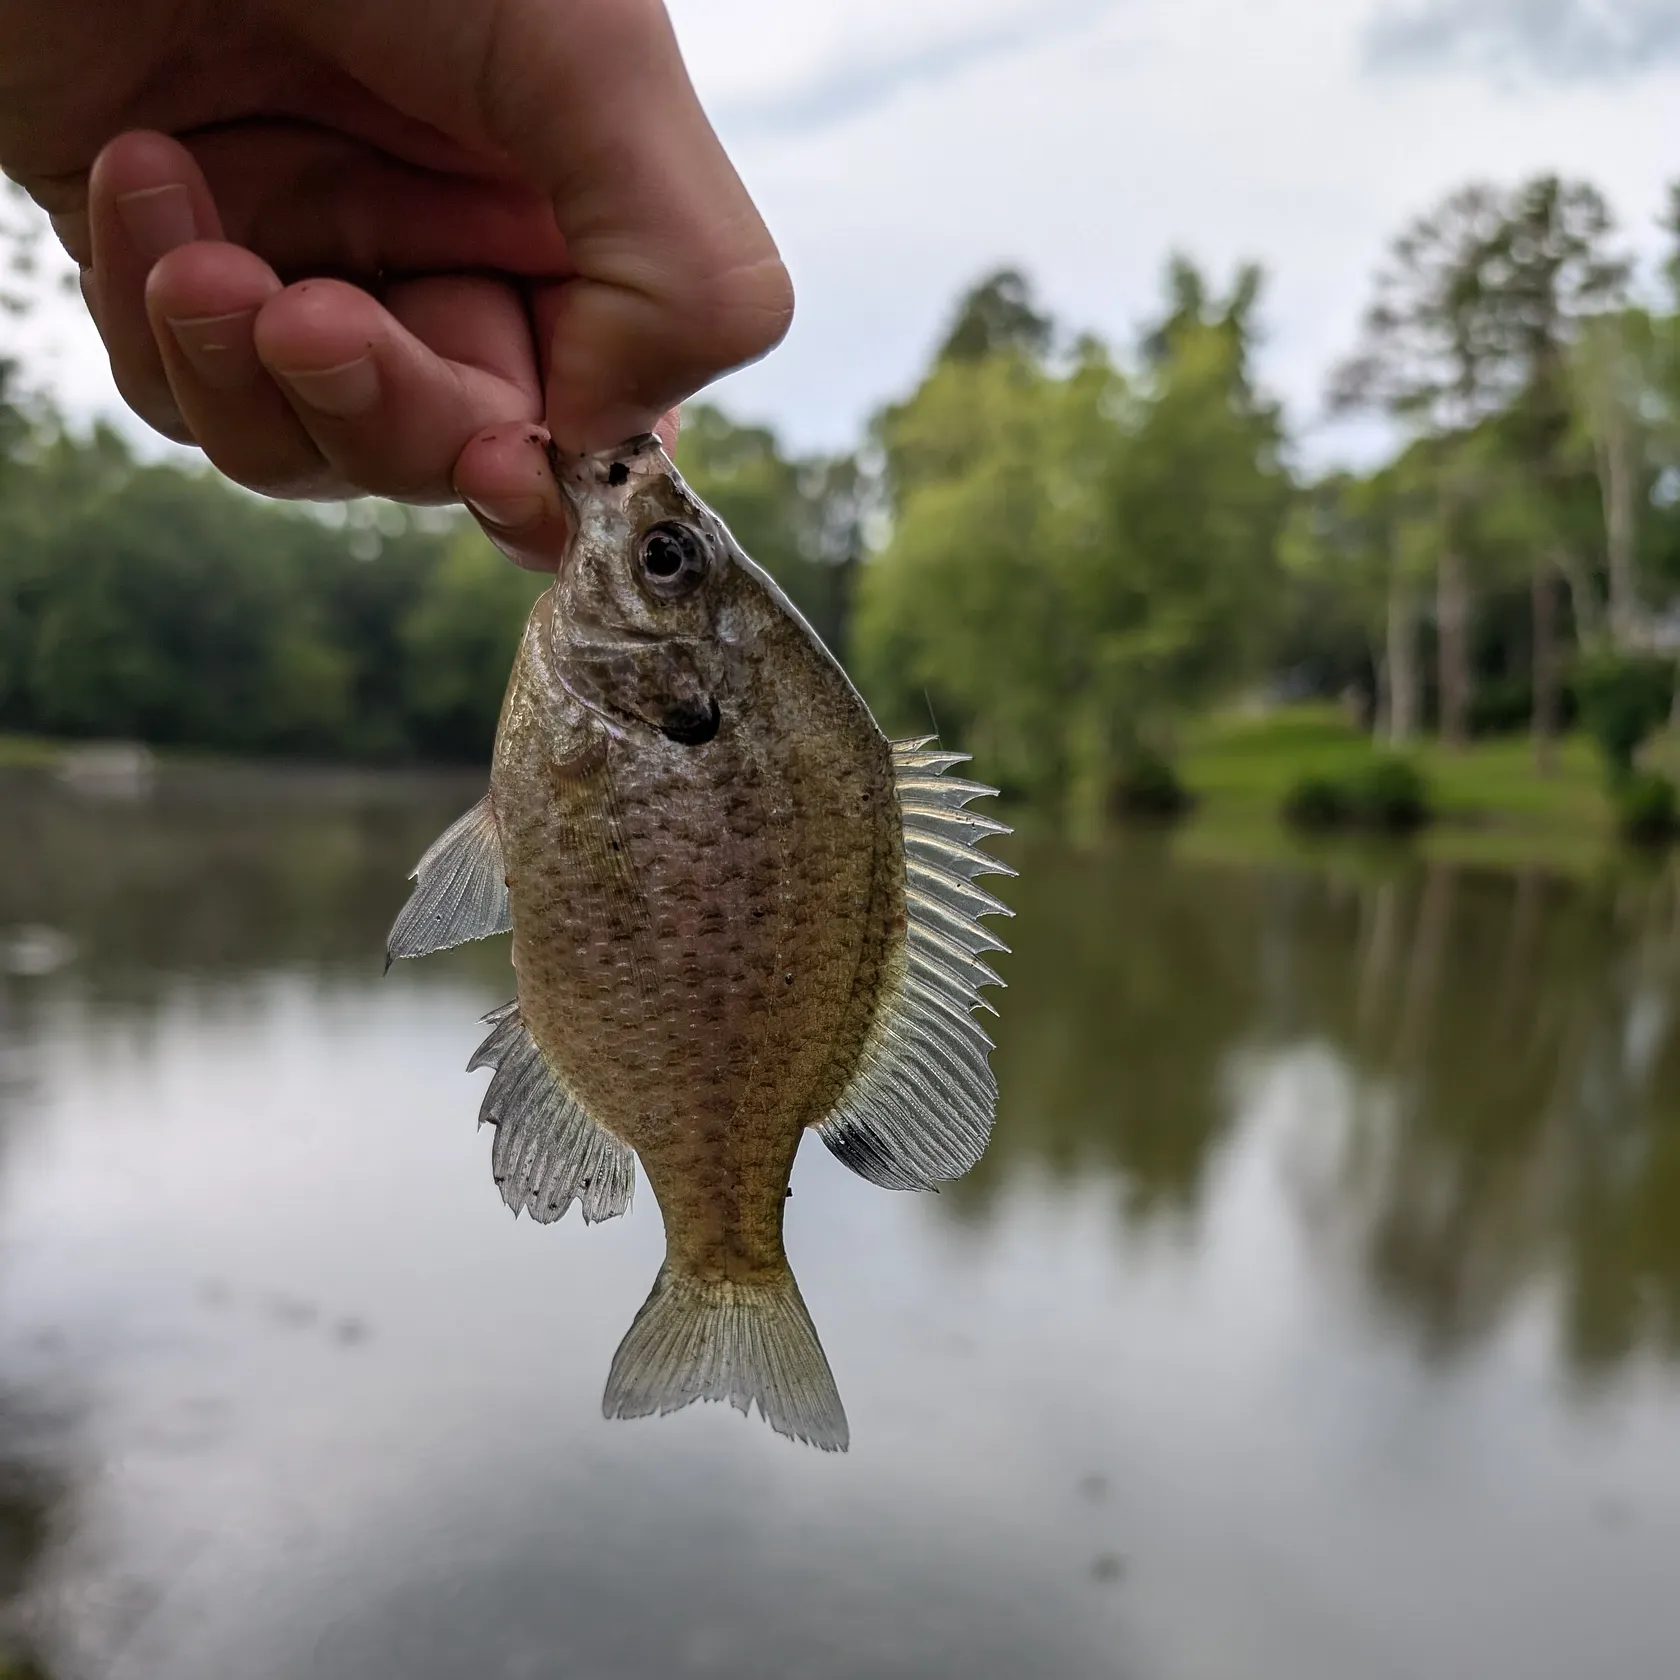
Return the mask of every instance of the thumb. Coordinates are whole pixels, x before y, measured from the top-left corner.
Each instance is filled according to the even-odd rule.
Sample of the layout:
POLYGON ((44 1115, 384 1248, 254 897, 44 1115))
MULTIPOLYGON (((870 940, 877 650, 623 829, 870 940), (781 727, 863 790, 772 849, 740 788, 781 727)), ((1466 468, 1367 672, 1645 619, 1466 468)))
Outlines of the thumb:
POLYGON ((792 316, 792 287, 772 240, 701 108, 661 0, 274 0, 299 32, 398 110, 432 124, 466 145, 504 155, 551 200, 573 273, 543 301, 541 326, 548 336, 547 419, 557 441, 571 449, 607 448, 641 431, 719 373, 759 356, 780 340, 792 316))

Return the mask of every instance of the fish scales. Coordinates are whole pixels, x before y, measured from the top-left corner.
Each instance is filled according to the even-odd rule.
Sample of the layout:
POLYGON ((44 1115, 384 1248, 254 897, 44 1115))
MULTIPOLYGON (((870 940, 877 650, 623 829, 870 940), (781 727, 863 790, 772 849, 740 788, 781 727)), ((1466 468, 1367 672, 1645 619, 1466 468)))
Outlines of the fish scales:
POLYGON ((532 619, 497 748, 491 786, 503 836, 521 1014, 539 1046, 584 1107, 637 1152, 660 1205, 672 1251, 694 1275, 722 1280, 779 1272, 785 1188, 802 1131, 830 1110, 862 1051, 889 944, 904 920, 903 875, 888 746, 840 685, 767 615, 735 691, 721 697, 722 727, 702 746, 641 753, 614 737, 559 686, 541 681, 547 623, 532 619), (519 698, 524 683, 537 682, 571 712, 557 757, 549 715, 519 698), (814 688, 795 717, 752 714, 753 697, 814 688))
POLYGON ((492 1167, 507 1205, 546 1223, 578 1202, 587 1221, 624 1212, 639 1159, 665 1220, 667 1259, 614 1360, 603 1404, 609 1416, 637 1416, 711 1398, 758 1409, 778 1431, 832 1449, 847 1445, 848 1427, 826 1358, 786 1260, 782 1228, 794 1155, 807 1128, 859 1174, 889 1188, 928 1189, 969 1169, 985 1145, 996 1101, 978 989, 1001 983, 978 955, 1003 947, 976 917, 1008 912, 971 878, 1009 870, 968 842, 1005 829, 964 809, 989 788, 943 775, 964 756, 884 737, 837 661, 647 438, 599 456, 554 458, 576 525, 554 585, 534 606, 507 686, 487 796, 428 850, 388 943, 388 958, 413 956, 512 928, 516 992, 470 1064, 494 1069, 480 1112, 498 1128, 492 1167))

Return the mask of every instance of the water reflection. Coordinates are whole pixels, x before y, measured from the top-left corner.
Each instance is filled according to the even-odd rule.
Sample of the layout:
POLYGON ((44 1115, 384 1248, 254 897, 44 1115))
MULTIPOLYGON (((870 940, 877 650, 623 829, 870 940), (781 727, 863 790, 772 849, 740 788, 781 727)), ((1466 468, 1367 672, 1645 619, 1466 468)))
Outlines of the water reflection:
POLYGON ((1423 1347, 1444 1356, 1493 1329, 1533 1281, 1554 1271, 1564 1279, 1566 1352, 1585 1371, 1649 1350, 1673 1355, 1680 1307, 1680 1049, 1674 1029, 1680 962, 1680 895, 1673 870, 1634 866, 1590 883, 1417 862, 1406 854, 1337 860, 1337 870, 1181 868, 1163 839, 1143 835, 1076 857, 1048 847, 1019 861, 1017 941, 998 1061, 1008 1119, 966 1202, 980 1208, 1027 1155, 1068 1180, 1101 1163, 1118 1168, 1128 1221, 1195 1216, 1210 1166, 1244 1109, 1234 1084, 1309 1046, 1332 1054, 1339 1079, 1318 1094, 1335 1147, 1296 1163, 1296 1205, 1338 1264, 1352 1265, 1375 1297, 1410 1320, 1423 1347))
POLYGON ((0 790, 0 1635, 72 1679, 600 1674, 1189 1676, 1670 1675, 1676 1651, 1665 1562, 1679 1538, 1680 1066, 1675 1030, 1680 891, 1672 869, 1624 866, 1587 881, 1354 854, 1244 868, 1185 862, 1168 836, 1118 836, 1088 849, 1019 838, 996 1065, 1004 1098, 994 1147, 976 1174, 938 1198, 883 1197, 810 1150, 796 1174, 795 1258, 853 1413, 854 1456, 836 1477, 727 1415, 611 1427, 596 1417, 596 1378, 658 1255, 658 1224, 642 1209, 618 1229, 509 1225, 470 1124, 481 1082, 460 1074, 482 1011, 509 995, 505 948, 493 941, 380 980, 380 945, 413 858, 479 790, 459 781, 162 772, 149 798, 118 805, 20 775, 0 790))

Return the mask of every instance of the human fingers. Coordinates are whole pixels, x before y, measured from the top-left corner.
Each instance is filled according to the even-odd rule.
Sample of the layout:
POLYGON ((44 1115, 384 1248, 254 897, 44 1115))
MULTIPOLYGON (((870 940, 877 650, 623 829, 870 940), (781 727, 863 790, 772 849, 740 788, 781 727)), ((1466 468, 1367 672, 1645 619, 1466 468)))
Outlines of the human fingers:
POLYGON ((156 430, 179 441, 192 441, 173 393, 146 307, 146 282, 151 269, 164 255, 197 240, 219 240, 222 227, 206 183, 185 150, 165 136, 134 137, 141 143, 119 150, 108 149, 93 165, 87 219, 78 256, 86 276, 84 287, 110 361, 114 382, 127 405, 156 430))
POLYGON ((184 136, 183 143, 206 179, 229 239, 255 250, 287 280, 326 275, 366 282, 385 275, 483 270, 527 277, 560 277, 569 272, 566 249, 547 196, 508 164, 461 158, 459 170, 429 167, 394 156, 351 135, 306 122, 249 120, 184 136))
POLYGON ((257 354, 254 329, 260 311, 284 290, 278 276, 254 254, 227 243, 194 243, 169 252, 153 267, 143 295, 149 332, 186 433, 224 474, 251 489, 273 496, 323 498, 356 494, 356 486, 334 470, 257 354))
POLYGON ((604 448, 653 426, 661 413, 721 372, 768 350, 785 332, 792 310, 791 285, 772 241, 699 105, 662 5, 656 0, 509 0, 497 7, 463 8, 453 0, 288 0, 284 15, 330 60, 344 66, 393 106, 433 124, 463 143, 510 155, 550 198, 573 278, 556 293, 543 323, 549 371, 546 412, 555 437, 568 448, 604 448))
MULTIPOLYGON (((549 435, 543 426, 515 424, 489 428, 468 441, 455 466, 453 485, 495 546, 519 565, 537 571, 554 571, 559 564, 571 532, 570 514, 556 483, 548 457, 549 435)), ((679 414, 674 410, 661 417, 655 428, 668 452, 675 449, 679 414)))
POLYGON ((224 473, 251 488, 279 496, 322 497, 373 493, 419 502, 453 499, 449 472, 467 439, 487 425, 538 414, 540 399, 527 319, 511 288, 483 278, 441 277, 391 286, 383 304, 341 281, 302 282, 288 289, 250 253, 228 245, 197 244, 169 254, 153 270, 147 302, 174 396, 192 436, 224 473))
POLYGON ((393 285, 381 304, 356 288, 335 280, 303 281, 277 294, 258 312, 253 329, 256 354, 325 460, 348 482, 363 491, 416 502, 453 500, 452 470, 467 441, 489 426, 537 420, 541 406, 529 325, 521 298, 507 284, 476 276, 440 276, 393 285))
POLYGON ((460 172, 425 167, 381 152, 352 136, 289 120, 245 120, 175 138, 154 132, 130 130, 102 148, 84 191, 57 182, 50 215, 56 234, 80 266, 92 263, 90 224, 98 200, 137 186, 152 189, 178 181, 214 204, 216 226, 198 229, 199 237, 222 237, 253 250, 287 280, 322 274, 368 280, 391 273, 487 270, 525 277, 561 277, 568 272, 565 244, 546 196, 506 165, 469 167, 464 153, 460 172))

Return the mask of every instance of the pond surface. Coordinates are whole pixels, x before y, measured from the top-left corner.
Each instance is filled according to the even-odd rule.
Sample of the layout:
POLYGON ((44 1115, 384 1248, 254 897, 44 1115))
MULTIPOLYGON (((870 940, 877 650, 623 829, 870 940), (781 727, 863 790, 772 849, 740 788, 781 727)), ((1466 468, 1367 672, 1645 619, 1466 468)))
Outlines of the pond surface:
POLYGON ((469 782, 173 771, 145 799, 111 801, 18 774, 0 787, 0 1633, 58 1680, 278 1680, 968 1676, 1050 1680, 1668 1680, 1680 1670, 1680 901, 1672 874, 1628 867, 1591 882, 1355 858, 1264 865, 1189 863, 1157 836, 1116 837, 1092 848, 1018 838, 999 1042, 1000 1126, 983 1167, 940 1197, 894 1195, 855 1179, 808 1139, 788 1210, 788 1246, 851 1415, 850 1455, 821 1456, 719 1406, 636 1423, 603 1422, 598 1399, 614 1347, 649 1287, 663 1245, 651 1196, 617 1223, 539 1228, 502 1208, 473 1119, 485 1075, 463 1073, 484 1013, 512 993, 502 941, 380 973, 383 936, 418 851, 478 790, 469 782))

